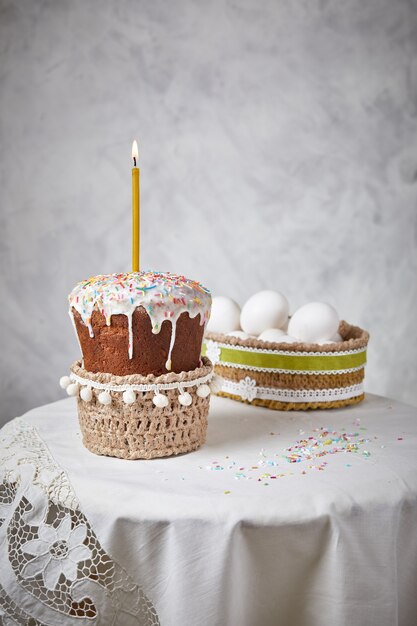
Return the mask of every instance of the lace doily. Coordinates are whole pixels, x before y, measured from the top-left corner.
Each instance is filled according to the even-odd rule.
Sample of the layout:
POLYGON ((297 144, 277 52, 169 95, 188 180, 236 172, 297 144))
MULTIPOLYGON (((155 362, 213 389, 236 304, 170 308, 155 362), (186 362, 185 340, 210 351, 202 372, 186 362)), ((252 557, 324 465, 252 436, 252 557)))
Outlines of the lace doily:
POLYGON ((35 429, 18 417, 0 430, 0 624, 7 626, 54 626, 111 624, 115 626, 156 626, 160 624, 155 608, 143 591, 102 547, 87 519, 80 509, 79 503, 66 474, 56 463, 35 429))

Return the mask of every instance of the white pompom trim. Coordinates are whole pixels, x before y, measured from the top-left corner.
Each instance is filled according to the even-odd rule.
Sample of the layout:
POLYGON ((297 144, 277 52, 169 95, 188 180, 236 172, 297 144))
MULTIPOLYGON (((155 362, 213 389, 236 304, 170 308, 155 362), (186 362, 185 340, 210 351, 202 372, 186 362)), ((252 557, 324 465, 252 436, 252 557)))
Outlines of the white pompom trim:
POLYGON ((103 405, 107 406, 111 404, 112 400, 110 393, 107 391, 102 391, 98 396, 98 402, 103 405))
POLYGON ((62 389, 66 390, 69 385, 71 384, 71 378, 68 376, 62 376, 59 381, 59 384, 62 389))
POLYGON ((198 387, 196 392, 198 397, 205 398, 210 395, 211 391, 210 386, 207 384, 203 384, 198 387))
POLYGON ((165 395, 160 393, 156 393, 152 401, 155 406, 159 408, 165 408, 168 404, 169 403, 168 399, 165 395))
POLYGON ((178 399, 179 403, 183 406, 190 406, 192 403, 192 397, 190 393, 186 392, 182 392, 179 396, 178 399))
POLYGON ((69 384, 66 388, 67 394, 70 396, 77 396, 78 394, 79 389, 79 385, 77 382, 69 384))
POLYGON ((133 404, 136 400, 136 394, 132 389, 128 389, 123 392, 123 402, 128 405, 133 404))
POLYGON ((91 402, 93 394, 92 393, 91 387, 87 386, 83 386, 80 391, 80 395, 81 399, 85 402, 91 402))
POLYGON ((164 408, 168 405, 169 401, 166 395, 160 392, 175 389, 179 391, 178 402, 183 406, 190 406, 193 401, 193 396, 185 390, 197 386, 196 395, 201 398, 206 398, 211 392, 209 384, 212 380, 213 376, 213 371, 203 377, 188 381, 156 384, 151 384, 115 385, 103 383, 99 383, 92 380, 83 378, 71 372, 70 376, 62 376, 59 382, 61 387, 67 390, 68 395, 76 396, 79 392, 81 399, 85 402, 90 402, 93 398, 93 390, 99 391, 97 399, 100 404, 107 405, 111 404, 112 400, 110 392, 121 393, 124 404, 133 404, 136 400, 136 392, 147 392, 152 391, 155 393, 153 400, 154 405, 160 408, 164 408))

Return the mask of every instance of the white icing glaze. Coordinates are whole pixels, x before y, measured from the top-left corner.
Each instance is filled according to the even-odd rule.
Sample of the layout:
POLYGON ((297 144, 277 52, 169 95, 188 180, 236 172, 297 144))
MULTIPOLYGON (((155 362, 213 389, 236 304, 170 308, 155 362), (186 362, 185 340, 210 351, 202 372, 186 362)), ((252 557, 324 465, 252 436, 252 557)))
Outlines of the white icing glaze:
POLYGON ((80 315, 83 322, 89 330, 90 337, 94 336, 91 320, 93 311, 97 309, 105 318, 106 324, 110 326, 112 315, 121 314, 126 315, 128 321, 129 343, 129 358, 133 358, 133 339, 132 318, 134 310, 138 307, 143 307, 150 317, 153 334, 159 333, 163 322, 168 319, 172 325, 170 344, 166 365, 167 370, 171 370, 171 357, 175 342, 177 321, 182 313, 187 312, 192 319, 200 314, 200 324, 205 325, 210 317, 211 299, 210 292, 199 283, 175 274, 151 272, 135 272, 123 274, 99 275, 77 284, 69 296, 70 316, 74 324, 72 309, 74 308, 80 315))
POLYGON ((170 343, 169 349, 168 356, 165 366, 167 370, 171 370, 172 363, 171 362, 171 358, 173 347, 175 343, 176 333, 176 324, 179 316, 177 314, 175 317, 175 324, 173 320, 172 325, 172 329, 170 343))

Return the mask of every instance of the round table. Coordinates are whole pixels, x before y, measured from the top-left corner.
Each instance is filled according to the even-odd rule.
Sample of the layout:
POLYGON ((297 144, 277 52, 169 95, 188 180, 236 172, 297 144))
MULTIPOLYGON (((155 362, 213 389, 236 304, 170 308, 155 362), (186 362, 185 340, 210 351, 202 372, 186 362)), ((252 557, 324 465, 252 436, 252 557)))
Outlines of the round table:
POLYGON ((212 397, 207 442, 199 451, 183 456, 150 461, 128 461, 96 456, 82 446, 74 399, 67 399, 32 410, 7 424, 0 432, 0 466, 2 485, 0 493, 0 610, 5 624, 77 624, 191 626, 271 626, 412 625, 417 623, 417 409, 369 394, 359 406, 336 410, 284 413, 212 397))

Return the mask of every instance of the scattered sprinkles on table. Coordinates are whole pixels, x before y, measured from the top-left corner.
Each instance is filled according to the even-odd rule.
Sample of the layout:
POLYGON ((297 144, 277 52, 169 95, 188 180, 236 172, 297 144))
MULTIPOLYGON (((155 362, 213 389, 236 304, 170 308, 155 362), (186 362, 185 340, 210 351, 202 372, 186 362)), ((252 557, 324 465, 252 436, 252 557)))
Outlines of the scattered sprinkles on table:
MULTIPOLYGON (((205 469, 212 472, 231 472, 235 481, 252 480, 263 486, 269 486, 271 482, 281 478, 296 475, 288 469, 288 464, 303 464, 300 475, 304 476, 311 471, 324 471, 328 465, 328 461, 324 458, 336 454, 361 454, 362 458, 367 459, 371 456, 371 452, 363 448, 364 444, 369 443, 371 439, 366 439, 357 432, 349 432, 333 430, 324 426, 313 429, 312 434, 307 434, 301 429, 297 432, 304 436, 289 447, 284 448, 270 456, 263 447, 259 452, 259 457, 255 464, 240 465, 237 460, 230 460, 230 455, 225 456, 226 464, 216 459, 204 467, 199 465, 199 469, 205 469)), ((352 463, 346 463, 344 467, 352 467, 352 463)))
MULTIPOLYGON (((342 452, 348 453, 353 452, 358 452, 360 446, 370 440, 359 436, 359 432, 349 433, 333 431, 326 428, 322 427, 319 429, 314 429, 313 432, 318 432, 318 435, 312 435, 298 441, 292 446, 287 448, 288 454, 284 457, 291 463, 297 463, 306 460, 315 460, 321 457, 342 452)), ((368 457, 371 454, 367 453, 368 457)))
MULTIPOLYGON (((291 446, 282 448, 269 454, 265 448, 259 449, 257 462, 243 464, 229 454, 222 457, 223 461, 216 459, 205 465, 197 466, 199 470, 204 470, 239 481, 252 481, 262 487, 267 487, 283 478, 293 476, 305 476, 312 472, 323 471, 328 467, 328 461, 323 458, 340 454, 350 455, 350 460, 354 454, 364 460, 370 459, 372 452, 365 448, 365 444, 377 444, 378 437, 374 435, 372 439, 362 437, 357 431, 347 432, 344 427, 339 431, 323 426, 312 430, 310 434, 301 429, 298 430, 298 435, 303 437, 297 440, 291 446), (294 463, 301 468, 299 472, 290 471, 290 467, 295 469, 294 463)), ((233 494, 232 490, 223 485, 221 488, 224 495, 233 494)), ((355 465, 348 461, 342 467, 351 468, 355 465)), ((402 441, 405 437, 395 436, 393 440, 402 441)), ((355 426, 361 422, 358 417, 355 421, 355 426)), ((271 437, 280 433, 268 432, 271 437)), ((382 449, 387 447, 383 444, 377 447, 382 449)), ((367 430, 365 427, 359 430, 367 430)), ((169 480, 165 476, 164 481, 169 480)), ((184 476, 179 479, 184 480, 184 476)))

